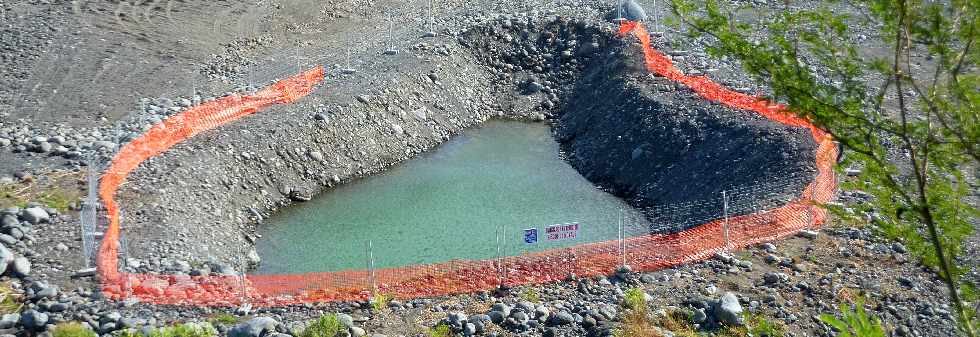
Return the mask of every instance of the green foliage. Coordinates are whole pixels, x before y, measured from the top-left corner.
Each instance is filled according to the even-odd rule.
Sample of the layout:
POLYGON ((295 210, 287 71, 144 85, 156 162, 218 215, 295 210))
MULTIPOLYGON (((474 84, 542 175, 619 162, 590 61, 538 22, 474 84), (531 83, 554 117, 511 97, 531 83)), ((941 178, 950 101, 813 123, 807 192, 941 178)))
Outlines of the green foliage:
POLYGON ((452 333, 448 325, 444 324, 440 324, 428 330, 428 337, 451 337, 452 333))
POLYGON ((333 337, 337 336, 347 328, 342 324, 335 314, 324 314, 315 321, 304 329, 300 337, 333 337))
POLYGON ((388 307, 389 302, 393 299, 393 296, 380 293, 375 293, 372 297, 370 301, 372 308, 376 311, 380 311, 388 307))
POLYGON ((51 189, 42 192, 35 197, 35 201, 48 207, 56 209, 61 212, 67 211, 69 207, 73 202, 77 201, 80 195, 77 191, 74 193, 58 188, 51 189))
POLYGON ((98 337, 98 334, 86 327, 80 323, 76 322, 70 322, 66 323, 63 323, 56 325, 52 332, 52 337, 98 337))
POLYGON ((210 324, 216 324, 231 325, 239 323, 240 319, 236 316, 228 313, 219 313, 212 315, 209 319, 210 324))
POLYGON ((215 337, 218 333, 216 329, 209 323, 186 323, 165 327, 153 329, 149 333, 145 335, 134 329, 126 329, 115 332, 114 335, 118 337, 215 337))
POLYGON ((841 304, 840 309, 841 319, 829 314, 822 314, 819 319, 840 332, 839 337, 885 337, 886 335, 880 321, 877 318, 867 315, 863 307, 863 300, 859 299, 855 301, 856 310, 852 310, 849 305, 841 304))
POLYGON ((647 307, 646 304, 645 294, 642 288, 634 287, 628 289, 625 293, 623 306, 627 308, 634 310, 641 311, 645 312, 647 307))
POLYGON ((830 1, 807 7, 785 7, 782 11, 764 12, 758 22, 737 22, 731 18, 741 10, 717 0, 671 0, 672 9, 681 21, 694 29, 691 34, 711 36, 710 54, 735 58, 750 76, 772 89, 770 100, 786 103, 790 110, 808 119, 829 133, 849 151, 841 167, 861 168, 861 175, 844 183, 843 188, 867 192, 873 199, 848 213, 839 207, 831 209, 845 221, 872 221, 885 236, 900 241, 926 265, 932 267, 946 283, 962 329, 969 336, 976 336, 977 316, 964 302, 977 302, 975 286, 962 278, 967 266, 957 265, 964 241, 976 230, 969 221, 980 217, 977 206, 964 200, 972 193, 969 180, 980 161, 980 118, 977 113, 980 100, 980 72, 975 70, 980 62, 980 7, 976 0, 954 0, 939 2, 919 0, 860 0, 853 2, 830 1), (882 40, 888 49, 872 49, 850 28, 858 25, 877 30, 871 38, 882 40))
POLYGON ((113 336, 120 337, 145 337, 138 331, 134 329, 128 328, 130 329, 125 329, 116 331, 112 333, 113 336))
POLYGON ((78 200, 81 195, 80 191, 56 185, 48 186, 40 186, 37 184, 27 185, 7 184, 5 185, 0 185, 0 208, 15 207, 24 208, 32 201, 63 212, 68 210, 70 204, 78 200))
POLYGON ((769 321, 764 315, 749 315, 746 317, 747 329, 751 334, 752 336, 761 337, 783 337, 786 331, 786 326, 779 322, 769 321))
POLYGON ((526 301, 534 303, 539 303, 541 300, 539 292, 533 288, 526 288, 520 293, 520 298, 526 301))

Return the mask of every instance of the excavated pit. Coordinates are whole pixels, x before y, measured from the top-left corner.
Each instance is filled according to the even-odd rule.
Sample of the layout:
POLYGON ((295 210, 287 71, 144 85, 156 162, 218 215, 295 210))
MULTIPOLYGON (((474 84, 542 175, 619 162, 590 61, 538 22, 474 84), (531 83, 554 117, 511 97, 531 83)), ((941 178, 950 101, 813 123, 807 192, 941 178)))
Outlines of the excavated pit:
MULTIPOLYGON (((390 84, 351 99, 358 82, 328 81, 325 86, 347 85, 348 89, 330 87, 287 108, 307 113, 284 113, 282 108, 264 112, 198 136, 143 164, 132 176, 133 184, 120 194, 130 255, 139 263, 122 267, 133 272, 226 273, 244 264, 254 268, 261 261, 254 248, 263 219, 295 201, 297 195, 328 193, 331 187, 379 172, 431 149, 461 132, 492 118, 510 118, 551 122, 565 159, 589 181, 641 209, 665 205, 688 204, 687 220, 652 221, 651 232, 676 232, 718 217, 722 206, 721 191, 796 177, 758 193, 742 193, 730 214, 744 213, 782 204, 798 195, 814 175, 815 145, 808 131, 769 121, 749 111, 738 111, 704 100, 692 91, 646 72, 642 52, 633 39, 615 37, 610 25, 561 18, 551 21, 498 20, 471 29, 457 37, 439 37, 440 45, 412 49, 420 59, 389 58, 386 67, 414 67, 415 75, 402 73, 381 79, 390 84), (191 271, 182 261, 196 261, 209 268, 191 271)), ((663 216, 648 209, 647 219, 663 216)))

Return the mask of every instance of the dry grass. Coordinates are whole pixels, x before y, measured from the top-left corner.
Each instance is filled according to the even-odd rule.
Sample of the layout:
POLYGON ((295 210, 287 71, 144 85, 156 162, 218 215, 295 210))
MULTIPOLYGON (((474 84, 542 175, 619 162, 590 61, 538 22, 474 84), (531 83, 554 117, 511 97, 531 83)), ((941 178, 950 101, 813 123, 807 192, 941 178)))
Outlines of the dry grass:
POLYGON ((28 202, 36 202, 63 212, 69 209, 69 205, 79 200, 84 194, 79 182, 84 176, 84 172, 49 172, 40 177, 32 179, 23 183, 19 183, 0 185, 0 207, 25 207, 28 202))
POLYGON ((0 314, 7 314, 19 312, 23 305, 20 300, 21 296, 14 291, 7 282, 0 285, 0 314))
POLYGON ((614 335, 616 337, 665 337, 662 333, 648 318, 645 310, 633 310, 624 315, 621 328, 617 330, 614 335))
POLYGON ((673 332, 677 336, 681 337, 698 336, 690 322, 690 313, 683 310, 672 310, 667 312, 667 313, 664 317, 660 318, 658 324, 664 328, 673 332))

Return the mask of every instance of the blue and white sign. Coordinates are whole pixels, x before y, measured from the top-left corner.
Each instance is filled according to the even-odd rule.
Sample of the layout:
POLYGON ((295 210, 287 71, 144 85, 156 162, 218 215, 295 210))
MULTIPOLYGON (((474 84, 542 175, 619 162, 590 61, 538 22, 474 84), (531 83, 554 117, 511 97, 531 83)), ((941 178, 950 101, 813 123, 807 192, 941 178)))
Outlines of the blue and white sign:
POLYGON ((538 233, 537 228, 532 228, 528 229, 524 229, 524 242, 527 244, 533 244, 537 242, 538 240, 538 233))

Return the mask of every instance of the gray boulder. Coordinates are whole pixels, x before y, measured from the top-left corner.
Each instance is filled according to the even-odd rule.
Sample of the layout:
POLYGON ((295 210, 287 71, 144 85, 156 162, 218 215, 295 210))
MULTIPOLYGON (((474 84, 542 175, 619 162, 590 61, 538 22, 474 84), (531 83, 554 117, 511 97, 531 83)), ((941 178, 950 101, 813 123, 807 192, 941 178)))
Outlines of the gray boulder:
POLYGON ((350 328, 354 327, 354 322, 353 317, 347 314, 341 313, 337 313, 337 318, 345 327, 350 328))
POLYGON ((0 329, 7 329, 12 328, 21 320, 21 315, 17 313, 7 314, 3 315, 0 319, 0 329))
POLYGON ((512 308, 506 304, 502 303, 495 303, 494 305, 493 303, 491 310, 494 311, 500 312, 505 318, 510 316, 512 308))
POLYGON ((350 328, 350 333, 352 337, 361 337, 366 335, 366 331, 364 329, 355 326, 350 328))
POLYGON ((29 276, 31 271, 31 264, 27 258, 23 257, 16 257, 10 265, 11 268, 8 268, 14 275, 21 278, 29 276))
POLYGON ((12 251, 0 244, 0 275, 6 271, 8 265, 14 261, 15 257, 12 251))
POLYGON ((30 286, 28 290, 28 294, 31 299, 36 301, 38 300, 57 297, 58 293, 58 287, 49 285, 46 283, 39 281, 34 281, 30 286))
POLYGON ((550 314, 550 310, 546 307, 543 305, 539 305, 534 311, 534 316, 537 318, 547 318, 550 314))
POLYGON ((566 325, 571 324, 575 322, 575 318, 570 313, 565 311, 562 311, 557 313, 554 317, 553 322, 556 325, 566 325))
POLYGON ((26 329, 33 330, 41 330, 45 327, 49 320, 49 316, 47 314, 33 310, 24 311, 20 318, 20 322, 26 329))
POLYGON ((495 323, 496 324, 501 324, 508 317, 501 311, 490 311, 487 316, 490 317, 491 322, 495 323))
POLYGON ((39 207, 30 207, 23 210, 20 214, 20 218, 25 221, 33 225, 35 225, 44 222, 49 222, 50 218, 49 214, 43 208, 39 207))
POLYGON ((637 3, 633 0, 627 0, 623 1, 620 7, 620 14, 621 18, 631 21, 641 21, 646 20, 647 16, 642 6, 637 3))
POLYGON ((736 295, 731 292, 726 292, 715 305, 714 311, 714 315, 717 321, 727 325, 738 326, 743 324, 742 314, 743 310, 736 295))
POLYGON ((270 333, 276 332, 275 328, 278 323, 275 319, 268 317, 258 317, 233 327, 228 333, 228 337, 261 337, 270 333))

